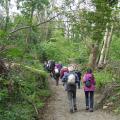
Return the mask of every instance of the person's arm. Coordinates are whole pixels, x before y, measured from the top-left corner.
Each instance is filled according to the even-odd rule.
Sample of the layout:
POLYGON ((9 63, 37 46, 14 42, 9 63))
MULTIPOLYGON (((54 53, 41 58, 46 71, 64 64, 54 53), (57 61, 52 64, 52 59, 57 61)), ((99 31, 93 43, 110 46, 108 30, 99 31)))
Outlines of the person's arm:
POLYGON ((62 82, 67 82, 67 79, 68 75, 64 75, 62 78, 62 82))
POLYGON ((81 81, 82 74, 81 70, 80 73, 80 79, 81 81))
POLYGON ((94 75, 93 76, 93 84, 96 85, 96 81, 94 75))
POLYGON ((85 83, 85 79, 86 75, 84 75, 82 79, 82 82, 85 83))
POLYGON ((60 78, 62 79, 64 73, 62 69, 60 72, 60 78))
POLYGON ((77 84, 79 82, 79 78, 77 74, 75 74, 76 82, 77 84))

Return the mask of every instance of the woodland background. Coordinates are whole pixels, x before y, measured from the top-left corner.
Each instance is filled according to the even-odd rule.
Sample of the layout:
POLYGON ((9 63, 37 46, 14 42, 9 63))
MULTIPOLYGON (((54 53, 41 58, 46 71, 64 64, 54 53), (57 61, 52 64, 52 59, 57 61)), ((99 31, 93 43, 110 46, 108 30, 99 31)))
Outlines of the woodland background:
POLYGON ((52 94, 49 88, 48 81, 47 82, 48 74, 44 71, 42 63, 46 60, 52 59, 58 62, 60 61, 66 66, 71 60, 80 65, 83 71, 89 66, 95 70, 95 76, 97 81, 97 85, 98 89, 105 89, 105 96, 102 101, 109 98, 109 101, 116 103, 112 108, 112 110, 118 113, 120 112, 120 105, 118 105, 120 94, 120 37, 119 31, 120 27, 120 4, 119 0, 64 0, 60 1, 52 0, 18 0, 14 1, 19 12, 11 12, 11 3, 12 0, 0 0, 0 67, 0 118, 5 120, 9 120, 10 117, 13 120, 31 120, 37 119, 40 110, 44 105, 47 98, 52 94))

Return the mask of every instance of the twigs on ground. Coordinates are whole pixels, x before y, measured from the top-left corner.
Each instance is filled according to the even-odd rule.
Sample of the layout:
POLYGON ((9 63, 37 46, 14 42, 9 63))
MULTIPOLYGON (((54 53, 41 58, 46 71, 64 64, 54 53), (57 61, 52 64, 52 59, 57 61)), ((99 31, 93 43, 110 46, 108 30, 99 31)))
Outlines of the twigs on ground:
POLYGON ((114 93, 114 89, 115 90, 118 88, 120 88, 120 84, 119 84, 116 82, 112 82, 108 84, 103 88, 102 94, 103 92, 103 95, 97 107, 99 106, 99 107, 103 105, 104 104, 106 99, 108 99, 111 95, 112 97, 114 93))

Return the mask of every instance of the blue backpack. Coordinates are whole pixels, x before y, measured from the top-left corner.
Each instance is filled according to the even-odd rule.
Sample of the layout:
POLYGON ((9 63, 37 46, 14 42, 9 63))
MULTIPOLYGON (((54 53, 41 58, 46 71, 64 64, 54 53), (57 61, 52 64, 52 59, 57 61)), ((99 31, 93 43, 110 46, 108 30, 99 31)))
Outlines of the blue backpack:
POLYGON ((91 81, 93 77, 93 75, 90 76, 92 77, 87 77, 85 82, 85 86, 89 88, 90 88, 92 84, 91 81))
POLYGON ((85 86, 89 88, 91 87, 91 82, 92 81, 88 80, 85 82, 85 86))

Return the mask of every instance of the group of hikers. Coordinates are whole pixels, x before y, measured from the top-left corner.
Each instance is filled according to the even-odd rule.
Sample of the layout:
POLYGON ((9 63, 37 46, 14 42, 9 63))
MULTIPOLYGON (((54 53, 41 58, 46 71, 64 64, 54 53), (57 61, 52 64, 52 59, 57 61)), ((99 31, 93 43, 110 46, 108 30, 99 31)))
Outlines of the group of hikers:
POLYGON ((81 72, 81 71, 75 64, 71 64, 67 66, 68 67, 62 65, 59 61, 59 63, 57 63, 53 60, 48 60, 50 61, 45 61, 44 66, 45 70, 47 70, 50 74, 51 77, 55 79, 56 83, 56 87, 57 86, 59 85, 59 81, 60 79, 63 83, 63 85, 65 89, 66 92, 67 90, 68 99, 69 103, 70 113, 72 113, 76 111, 77 111, 76 98, 76 94, 77 88, 80 89, 80 87, 81 81, 82 81, 85 95, 86 110, 90 110, 88 111, 93 112, 94 99, 95 83, 96 83, 95 80, 92 70, 92 69, 89 68, 87 69, 85 74, 83 74, 83 78, 81 72), (82 80, 81 79, 82 78, 82 80))

